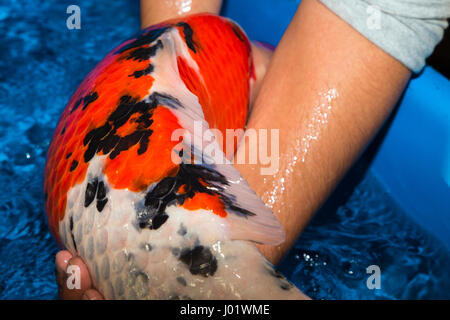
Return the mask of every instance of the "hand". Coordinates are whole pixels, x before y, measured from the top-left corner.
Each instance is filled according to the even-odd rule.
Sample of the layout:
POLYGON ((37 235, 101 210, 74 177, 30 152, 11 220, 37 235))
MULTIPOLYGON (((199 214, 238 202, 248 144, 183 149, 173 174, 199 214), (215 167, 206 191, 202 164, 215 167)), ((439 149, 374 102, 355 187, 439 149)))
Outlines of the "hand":
POLYGON ((58 287, 59 298, 66 300, 104 300, 103 296, 93 286, 87 267, 83 261, 79 256, 74 256, 68 251, 64 250, 57 253, 55 261, 56 267, 56 276, 58 287), (70 274, 66 273, 69 266, 78 266, 80 273, 80 289, 70 289, 67 284, 67 280, 70 274))

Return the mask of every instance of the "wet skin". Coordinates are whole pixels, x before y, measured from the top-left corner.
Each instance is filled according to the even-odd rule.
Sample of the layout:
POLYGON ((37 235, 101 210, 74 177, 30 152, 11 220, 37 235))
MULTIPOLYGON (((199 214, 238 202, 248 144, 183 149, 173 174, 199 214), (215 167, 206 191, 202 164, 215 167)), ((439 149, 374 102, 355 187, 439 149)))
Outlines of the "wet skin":
MULTIPOLYGON (((287 241, 276 247, 258 246, 262 253, 276 265, 293 244, 312 216, 376 133, 391 111, 409 78, 411 72, 399 62, 371 43, 316 0, 303 0, 272 59, 267 51, 254 49, 254 57, 256 61, 259 93, 255 93, 255 97, 247 128, 280 129, 280 170, 272 176, 260 176, 260 165, 237 165, 240 172, 254 190, 273 211, 284 227, 287 235, 287 241)), ((94 290, 87 268, 79 257, 73 257, 66 251, 62 251, 56 256, 57 276, 61 299, 102 299, 101 294, 94 290), (82 279, 80 290, 69 290, 65 285, 67 277, 63 271, 73 264, 80 266, 82 279)), ((182 1, 164 2, 142 0, 141 5, 142 28, 179 15, 182 1)), ((217 13, 222 1, 194 1, 190 11, 186 9, 182 14, 201 12, 217 13)), ((240 149, 237 153, 247 151, 240 149)))

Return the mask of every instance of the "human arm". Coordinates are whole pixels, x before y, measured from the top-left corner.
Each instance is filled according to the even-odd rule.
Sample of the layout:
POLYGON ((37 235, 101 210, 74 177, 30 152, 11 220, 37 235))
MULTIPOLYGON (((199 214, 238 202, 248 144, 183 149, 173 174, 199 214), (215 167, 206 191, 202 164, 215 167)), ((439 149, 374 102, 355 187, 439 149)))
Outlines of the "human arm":
MULTIPOLYGON (((404 65, 376 46, 316 0, 303 0, 273 56, 249 120, 248 128, 263 129, 279 129, 279 171, 274 175, 266 176, 259 174, 261 165, 238 165, 238 168, 254 190, 273 211, 285 228, 287 240, 277 247, 260 246, 261 251, 275 264, 279 262, 286 252, 294 243, 300 233, 343 175, 365 148, 392 110, 408 80, 411 73, 404 65)), ((237 153, 247 151, 240 148, 237 153)))

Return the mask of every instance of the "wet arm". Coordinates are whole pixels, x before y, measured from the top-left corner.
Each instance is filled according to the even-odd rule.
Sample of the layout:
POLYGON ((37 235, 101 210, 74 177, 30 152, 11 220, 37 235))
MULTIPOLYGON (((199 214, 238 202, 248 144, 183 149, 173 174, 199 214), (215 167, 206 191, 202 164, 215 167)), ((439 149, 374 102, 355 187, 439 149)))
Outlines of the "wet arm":
MULTIPOLYGON (((260 165, 238 165, 239 169, 250 185, 274 212, 285 228, 288 240, 277 247, 259 246, 263 253, 274 263, 278 263, 295 241, 314 213, 324 201, 347 170, 358 157, 388 116, 409 78, 410 72, 406 67, 373 44, 316 0, 303 0, 273 56, 249 120, 248 128, 279 129, 279 169, 277 174, 266 176, 260 174, 260 165)), ((238 152, 246 152, 245 148, 240 148, 238 152)))

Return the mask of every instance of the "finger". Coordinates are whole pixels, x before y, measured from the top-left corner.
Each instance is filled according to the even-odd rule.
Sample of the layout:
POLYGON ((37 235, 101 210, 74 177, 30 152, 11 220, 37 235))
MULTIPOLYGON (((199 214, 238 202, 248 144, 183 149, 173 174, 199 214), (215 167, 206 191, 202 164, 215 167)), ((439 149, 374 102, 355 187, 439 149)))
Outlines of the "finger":
POLYGON ((62 299, 69 300, 78 300, 82 298, 83 293, 87 290, 92 288, 92 283, 89 272, 86 265, 83 261, 79 256, 73 256, 68 262, 67 269, 64 275, 64 281, 62 287, 62 299))
POLYGON ((71 258, 72 258, 72 254, 68 251, 67 250, 63 250, 58 252, 55 258, 55 262, 58 274, 59 273, 64 273, 67 268, 68 263, 71 258))
POLYGON ((93 289, 88 289, 90 290, 85 291, 82 297, 83 300, 104 300, 103 296, 97 290, 93 289))
POLYGON ((68 264, 69 260, 72 258, 72 254, 69 251, 63 250, 59 252, 58 252, 55 258, 56 274, 56 279, 58 287, 58 293, 61 298, 63 285, 64 284, 65 274, 68 264))

